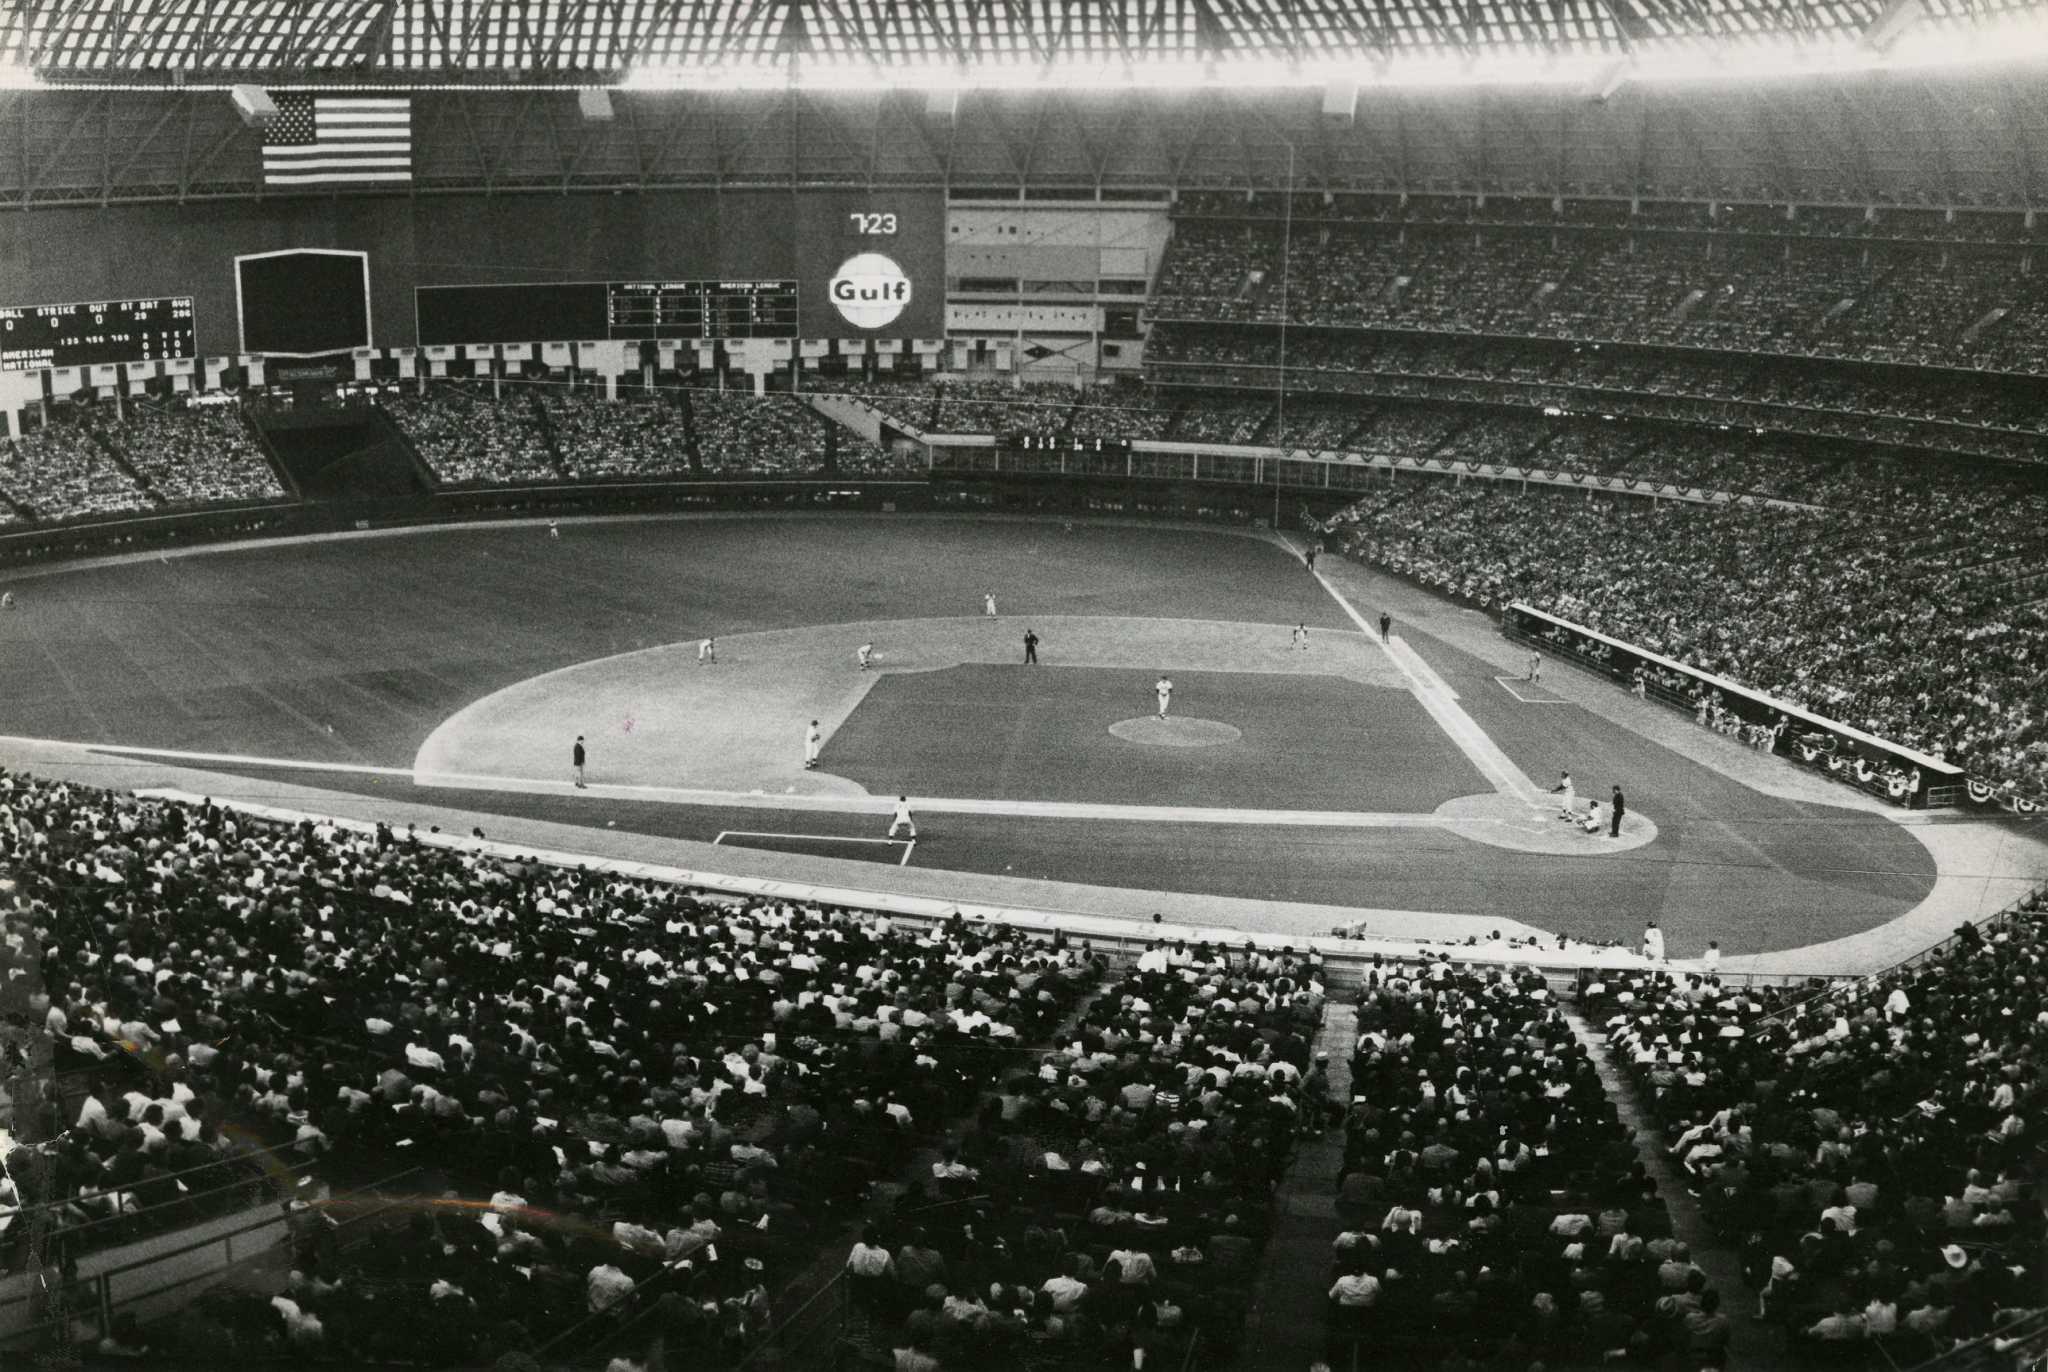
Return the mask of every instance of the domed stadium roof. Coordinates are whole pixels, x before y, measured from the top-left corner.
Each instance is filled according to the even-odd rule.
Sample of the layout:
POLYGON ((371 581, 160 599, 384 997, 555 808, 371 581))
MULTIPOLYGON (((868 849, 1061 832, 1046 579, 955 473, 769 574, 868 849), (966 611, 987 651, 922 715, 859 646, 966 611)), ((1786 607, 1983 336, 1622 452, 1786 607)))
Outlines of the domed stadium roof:
POLYGON ((467 84, 743 82, 800 78, 904 84, 1056 79, 1079 72, 1119 81, 1234 78, 1242 69, 1306 80, 1508 79, 1622 63, 1632 70, 1756 71, 1760 64, 1822 65, 1883 55, 2012 56, 2012 32, 2042 28, 2040 0, 527 0, 507 4, 451 0, 23 0, 0 12, 0 68, 39 82, 205 83, 238 79, 467 84))

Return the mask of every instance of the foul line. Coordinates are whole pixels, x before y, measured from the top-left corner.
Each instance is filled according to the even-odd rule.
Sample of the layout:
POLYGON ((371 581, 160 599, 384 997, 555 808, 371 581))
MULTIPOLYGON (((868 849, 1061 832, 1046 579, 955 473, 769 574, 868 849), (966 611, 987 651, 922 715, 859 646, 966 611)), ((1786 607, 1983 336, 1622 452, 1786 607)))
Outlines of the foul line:
POLYGON ((1505 676, 1495 676, 1494 680, 1518 702, 1528 704, 1562 704, 1569 703, 1560 696, 1553 695, 1549 697, 1523 695, 1517 685, 1530 685, 1541 691, 1540 682, 1530 682, 1527 677, 1505 676))
MULTIPOLYGON (((889 796, 774 793, 616 783, 593 780, 581 788, 569 780, 471 773, 419 771, 409 768, 15 736, 0 735, 0 745, 15 743, 145 762, 185 764, 204 771, 208 764, 228 764, 270 770, 363 775, 403 779, 424 790, 479 790, 746 809, 885 815, 892 813, 896 802, 889 796)), ((1132 805, 1126 804, 912 796, 918 811, 1005 817, 1329 828, 1426 828, 1447 830, 1496 825, 1503 821, 1486 817, 1442 816, 1427 812, 1367 812, 1132 805)))
POLYGON ((1377 645, 1408 680, 1413 694, 1454 744, 1490 782, 1499 794, 1535 806, 1545 804, 1537 788, 1458 704, 1455 692, 1404 640, 1382 641, 1378 631, 1319 570, 1312 575, 1372 644, 1377 645))
MULTIPOLYGON (((898 867, 907 866, 912 852, 916 845, 917 839, 899 840, 891 838, 876 839, 855 836, 759 831, 734 831, 722 830, 712 841, 713 846, 722 845, 727 838, 761 837, 786 839, 809 842, 825 842, 900 845, 904 850, 897 862, 898 867)), ((746 847, 750 845, 737 844, 732 846, 746 847)))
MULTIPOLYGON (((875 815, 892 814, 895 802, 888 796, 772 793, 591 781, 581 788, 569 780, 472 773, 420 771, 401 767, 329 762, 11 736, 0 736, 0 743, 20 743, 204 768, 210 764, 399 778, 425 790, 477 790, 744 809, 875 815)), ((1378 812, 1143 805, 980 798, 912 796, 918 811, 1001 817, 1279 827, 1432 829, 1453 832, 1498 826, 1506 822, 1493 817, 1442 815, 1430 812, 1378 812)), ((1492 773, 1483 750, 1469 749, 1441 716, 1438 722, 1482 769, 1492 773)), ((1437 692, 1418 688, 1417 695, 1433 713, 1444 707, 1465 719, 1455 706, 1436 707, 1437 692)), ((1490 749, 1492 743, 1466 718, 1465 725, 1490 749)), ((1548 805, 1530 791, 1530 804, 1548 805)), ((1515 795, 1496 778, 1496 789, 1515 795)), ((1499 766, 1512 769, 1502 756, 1499 766)))
POLYGON ((412 779, 415 773, 411 767, 401 767, 275 758, 217 752, 178 750, 111 743, 85 743, 18 736, 0 736, 0 743, 22 743, 35 745, 76 748, 84 751, 195 763, 225 763, 270 768, 398 777, 412 779))

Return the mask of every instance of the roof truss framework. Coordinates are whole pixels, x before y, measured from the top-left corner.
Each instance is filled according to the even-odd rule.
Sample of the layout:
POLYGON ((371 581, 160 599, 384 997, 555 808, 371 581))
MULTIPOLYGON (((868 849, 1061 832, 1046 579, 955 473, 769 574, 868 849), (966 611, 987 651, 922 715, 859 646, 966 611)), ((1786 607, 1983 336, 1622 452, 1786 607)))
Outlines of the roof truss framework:
MULTIPOLYGON (((1989 75, 1912 83, 1894 74, 1857 82, 1684 93, 1668 87, 1632 87, 1597 105, 1554 87, 1469 92, 1362 90, 1352 123, 1323 118, 1319 90, 1245 91, 1210 86, 1182 92, 992 91, 934 104, 911 92, 833 93, 788 88, 751 92, 616 93, 612 122, 583 122, 572 91, 453 90, 415 94, 415 183, 399 193, 552 192, 758 185, 935 186, 1008 195, 1213 187, 1686 198, 1808 203, 2027 206, 2044 182, 2039 161, 2048 145, 2048 84, 1989 75)), ((245 128, 222 93, 62 89, 0 94, 0 208, 263 194, 257 131, 245 128)))
MULTIPOLYGON (((1252 57, 1289 62, 1406 57, 1467 58, 1489 52, 1580 57, 1713 49, 1737 57, 1764 44, 1854 44, 1883 17, 1880 0, 15 0, 0 9, 0 53, 52 80, 332 79, 506 83, 614 81, 646 68, 676 73, 813 64, 850 69, 1018 67, 1252 57)), ((2039 0, 1922 0, 1930 30, 1956 30, 2037 8, 2039 0)))

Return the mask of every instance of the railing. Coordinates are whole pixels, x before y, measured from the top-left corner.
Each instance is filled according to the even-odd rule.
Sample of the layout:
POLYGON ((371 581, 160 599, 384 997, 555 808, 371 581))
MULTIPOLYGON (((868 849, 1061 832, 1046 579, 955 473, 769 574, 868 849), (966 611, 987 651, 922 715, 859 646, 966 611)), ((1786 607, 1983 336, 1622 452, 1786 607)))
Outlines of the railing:
MULTIPOLYGON (((1964 936, 1959 932, 1874 974, 1878 978, 1884 978, 1912 968, 1925 961, 1944 956, 1963 940, 1964 936)), ((2017 916, 2025 912, 2020 907, 2028 901, 2048 895, 2048 885, 2043 885, 1982 920, 1970 922, 1979 930, 1998 931, 2017 916)))
MULTIPOLYGON (((1871 984, 1877 984, 1930 960, 1944 956, 1962 941, 1964 935, 1957 933, 1910 956, 1875 972, 1863 974, 1814 977, 1802 976, 1796 980, 1826 980, 1829 984, 1795 1003, 1780 1007, 1756 1020, 1750 1028, 1781 1021, 1790 1023, 1818 1003, 1833 997, 1850 988, 1871 984)), ((1972 922, 1975 928, 1998 930, 2022 912, 2019 907, 2029 900, 2048 892, 2048 886, 2043 886, 1982 920, 1972 922)), ((1730 978, 1723 978, 1724 984, 1733 984, 1730 978)))
MULTIPOLYGON (((64 1302, 70 1312, 57 1320, 31 1325, 7 1338, 14 1346, 48 1345, 52 1339, 70 1340, 82 1306, 91 1303, 99 1338, 111 1331, 115 1314, 122 1309, 216 1278, 226 1270, 272 1251, 279 1241, 290 1239, 283 1208, 274 1213, 174 1248, 154 1250, 145 1256, 81 1277, 64 1302), (217 1245, 221 1248, 222 1260, 152 1286, 125 1281, 132 1275, 217 1245), (252 1250, 246 1243, 238 1256, 237 1240, 270 1231, 252 1250)), ((337 1225, 340 1230, 390 1211, 405 1202, 383 1199, 380 1192, 421 1172, 417 1167, 394 1173, 339 1197, 318 1202, 323 1209, 340 1210, 364 1197, 376 1195, 380 1203, 347 1214, 337 1225)), ((0 1301, 0 1311, 35 1299, 40 1293, 32 1287, 19 1294, 0 1301)))
POLYGON ((1138 440, 1127 450, 1015 449, 1000 445, 989 435, 928 435, 934 476, 1068 477, 1221 484, 1308 492, 1323 491, 1351 494, 1407 474, 1507 482, 1610 495, 1717 505, 1735 504, 1814 508, 1776 499, 1678 486, 1663 482, 1441 457, 1400 456, 1351 450, 1138 440))
POLYGON ((849 1295, 843 1268, 770 1328, 759 1342, 734 1364, 733 1372, 779 1364, 827 1366, 830 1360, 818 1355, 815 1343, 821 1332, 828 1330, 835 1344, 842 1334, 849 1295))
POLYGON ((1972 1339, 1911 1368, 1910 1372, 2004 1372, 2019 1369, 2039 1369, 2048 1364, 2048 1307, 2023 1312, 1991 1333, 1972 1339))
POLYGON ((1788 702, 1518 601, 1506 606, 1503 622, 1513 635, 1539 646, 1552 646, 1615 676, 1622 668, 1639 665, 1679 674, 1695 684, 1720 690, 1734 704, 1750 704, 1924 769, 1939 777, 1960 777, 1961 769, 1942 760, 1864 732, 1788 702), (1538 629, 1544 629, 1578 640, 1561 642, 1538 629), (1614 664, 1610 654, 1617 650, 1629 660, 1614 664))
MULTIPOLYGON (((202 1172, 227 1169, 257 1161, 296 1146, 294 1141, 217 1159, 149 1179, 152 1186, 170 1182, 177 1182, 202 1172)), ((112 1198, 136 1191, 137 1186, 124 1186, 89 1192, 21 1207, 15 1214, 25 1218, 45 1209, 55 1210, 92 1201, 112 1198)), ((222 1187, 206 1192, 182 1194, 173 1205, 184 1203, 229 1187, 222 1187)), ((148 1209, 107 1217, 106 1220, 131 1220, 149 1214, 148 1209)), ((104 1221, 93 1221, 65 1230, 66 1234, 78 1234, 104 1221)), ((255 1176, 244 1176, 229 1185, 241 1185, 256 1180, 255 1176)))
POLYGON ((1298 321, 1276 317, 1239 318, 1223 315, 1175 314, 1176 302, 1170 295, 1147 309, 1148 322, 1162 324, 1296 330, 1346 336, 1387 335, 1436 340, 1595 345, 1620 348, 1639 347, 1738 359, 1752 363, 1788 359, 1864 365, 1906 367, 1929 372, 2034 379, 2034 373, 1913 360, 1880 360, 1833 352, 1765 349, 1698 342, 1673 343, 1628 336, 1602 336, 1586 333, 1569 335, 1476 330, 1445 331, 1383 321, 1347 323, 1298 321))

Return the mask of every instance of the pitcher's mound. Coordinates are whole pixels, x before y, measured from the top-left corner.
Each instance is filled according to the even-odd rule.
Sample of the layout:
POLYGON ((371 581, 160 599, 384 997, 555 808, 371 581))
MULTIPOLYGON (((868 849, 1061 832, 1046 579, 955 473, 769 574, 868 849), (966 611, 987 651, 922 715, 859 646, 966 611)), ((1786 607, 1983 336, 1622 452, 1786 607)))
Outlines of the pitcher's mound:
POLYGON ((1208 747, 1236 742, 1241 736, 1240 729, 1226 723, 1200 718, 1142 716, 1119 721, 1109 726, 1110 734, 1126 741, 1141 744, 1172 747, 1208 747))

